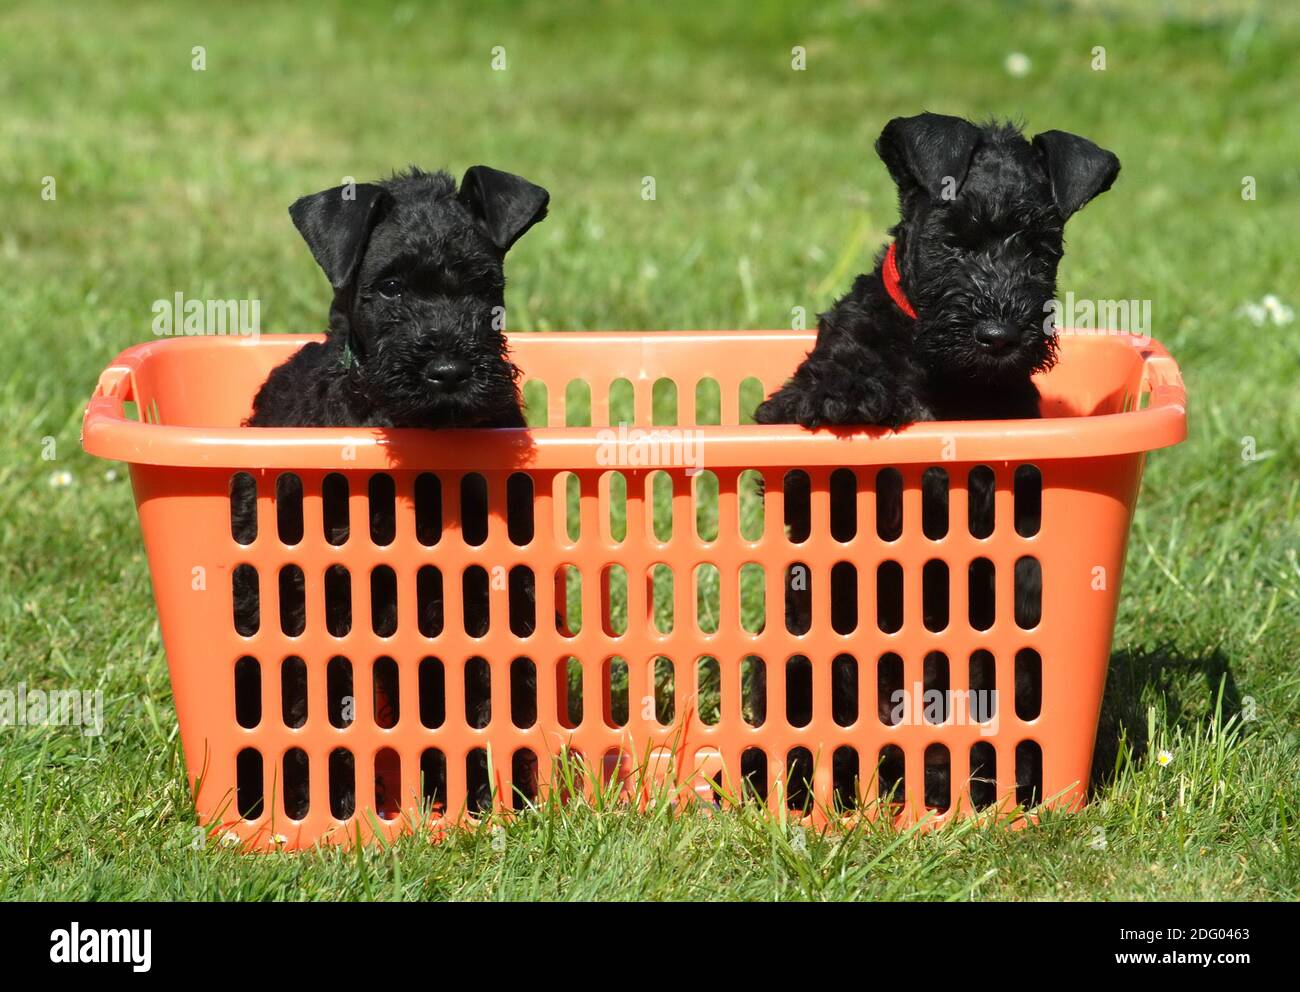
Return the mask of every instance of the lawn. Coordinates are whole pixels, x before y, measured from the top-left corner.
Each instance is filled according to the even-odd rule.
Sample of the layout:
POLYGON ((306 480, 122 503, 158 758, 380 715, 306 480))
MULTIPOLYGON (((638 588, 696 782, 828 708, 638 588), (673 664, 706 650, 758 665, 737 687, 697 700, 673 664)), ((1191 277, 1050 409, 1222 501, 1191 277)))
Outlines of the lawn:
POLYGON ((0 687, 102 689, 105 732, 0 728, 0 899, 1292 899, 1300 889, 1300 520, 1300 327, 1285 308, 1300 308, 1300 123, 1294 103, 1300 16, 1278 4, 1237 2, 847 3, 654 4, 510 5, 483 0, 432 7, 331 2, 284 6, 17 4, 0 10, 0 286, 0 345, 0 687), (166 668, 126 472, 79 450, 80 417, 98 373, 123 346, 152 338, 152 301, 165 298, 258 298, 264 331, 320 330, 327 288, 284 211, 297 195, 412 163, 461 171, 480 162, 521 173, 551 189, 552 214, 510 254, 508 304, 514 330, 790 327, 793 309, 823 310, 864 266, 895 216, 894 191, 871 145, 888 118, 924 109, 979 118, 996 114, 1087 135, 1120 155, 1124 169, 1114 189, 1070 222, 1061 294, 1152 301, 1153 333, 1181 362, 1191 399, 1189 441, 1150 457, 1133 530, 1088 808, 1019 832, 968 827, 902 835, 880 827, 822 836, 750 811, 671 817, 574 803, 434 844, 409 838, 388 849, 255 857, 193 842, 195 831, 166 668))

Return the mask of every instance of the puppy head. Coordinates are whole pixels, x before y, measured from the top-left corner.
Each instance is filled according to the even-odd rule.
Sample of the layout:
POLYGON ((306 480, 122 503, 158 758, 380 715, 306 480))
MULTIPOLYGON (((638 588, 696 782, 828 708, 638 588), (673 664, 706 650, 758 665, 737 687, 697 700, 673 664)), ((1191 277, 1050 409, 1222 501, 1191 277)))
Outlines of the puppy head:
POLYGON ((470 426, 518 421, 517 368, 509 361, 504 333, 504 255, 519 237, 546 215, 549 193, 522 178, 480 165, 467 170, 459 190, 446 172, 426 173, 414 168, 379 184, 358 184, 326 190, 294 202, 289 214, 333 286, 332 332, 345 334, 362 391, 392 426, 470 426))
POLYGON ((901 221, 894 231, 902 287, 917 313, 915 347, 939 378, 999 384, 1023 379, 1055 363, 1056 339, 1051 322, 1065 221, 1092 198, 1110 188, 1120 169, 1118 158, 1083 138, 1060 131, 1046 131, 1028 142, 1014 125, 993 123, 980 127, 960 118, 930 114, 891 120, 875 145, 899 189, 901 221))

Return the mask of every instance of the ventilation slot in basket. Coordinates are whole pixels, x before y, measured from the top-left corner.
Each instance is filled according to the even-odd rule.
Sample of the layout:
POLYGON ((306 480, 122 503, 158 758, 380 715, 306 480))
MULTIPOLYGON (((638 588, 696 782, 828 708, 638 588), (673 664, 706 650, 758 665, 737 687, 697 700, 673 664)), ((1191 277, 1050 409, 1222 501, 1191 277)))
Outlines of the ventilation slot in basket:
POLYGON ((1042 664, 1040 654, 1030 647, 1018 651, 1015 656, 1015 711, 1018 718, 1023 721, 1036 720, 1040 715, 1042 703, 1042 664))
POLYGON ((1033 557, 1025 556, 1015 562, 1015 620, 1018 627, 1028 630, 1037 627, 1041 620, 1042 612, 1042 573, 1039 561, 1033 557))
POLYGON ((283 763, 284 799, 284 812, 289 819, 299 821, 306 817, 310 806, 309 771, 309 759, 305 751, 300 748, 292 748, 285 752, 283 763))
POLYGON ((922 476, 922 530, 926 538, 934 541, 945 537, 948 531, 949 481, 947 472, 941 468, 933 467, 925 470, 922 476))
POLYGON ((436 748, 427 748, 421 754, 420 763, 421 785, 421 800, 427 814, 440 816, 445 813, 447 801, 446 760, 444 753, 436 748))
POLYGON ((237 809, 240 816, 246 820, 252 820, 261 815, 263 804, 263 759, 261 753, 253 748, 244 748, 238 753, 236 761, 236 793, 237 809))
POLYGON ((233 475, 230 481, 229 494, 232 538, 240 545, 249 545, 257 538, 256 480, 249 474, 241 472, 233 475))
POLYGON ((1043 800, 1042 762, 1042 749, 1036 741, 1025 740, 1017 744, 1015 751, 1016 775, 1016 802, 1027 810, 1037 805, 1043 800))
POLYGON ((465 703, 465 720, 472 729, 482 729, 488 726, 492 717, 491 684, 491 669, 486 659, 476 656, 468 660, 464 665, 465 703))
POLYGON ((971 746, 970 753, 970 763, 971 773, 969 792, 972 805, 977 809, 983 809, 995 804, 997 797, 997 757, 995 748, 989 741, 980 741, 971 746))
POLYGON ((301 728, 306 722, 308 714, 308 676, 307 665, 301 657, 289 656, 283 662, 281 668, 281 690, 282 716, 284 724, 291 729, 301 728))
POLYGON ((279 540, 287 546, 294 546, 302 541, 304 533, 303 504, 303 485, 300 477, 293 473, 283 473, 276 479, 276 495, 277 529, 279 540))
POLYGON ((512 662, 510 668, 510 703, 512 724, 520 729, 530 729, 537 721, 536 667, 531 659, 524 657, 518 657, 512 662))
POLYGON ((841 746, 834 751, 832 765, 833 802, 836 809, 840 811, 846 811, 858 805, 859 780, 859 754, 853 747, 841 746))
POLYGON ((247 729, 255 728, 260 723, 262 706, 260 664, 254 657, 244 656, 235 663, 234 674, 236 720, 239 725, 247 729))
POLYGON ((328 663, 326 672, 328 717, 332 726, 341 729, 350 726, 355 717, 355 699, 353 693, 353 672, 350 660, 341 656, 334 656, 328 663))
POLYGON ((346 477, 338 473, 330 473, 322 480, 322 517, 324 538, 332 545, 338 546, 347 542, 350 530, 349 515, 349 485, 346 477))
POLYGON ((378 546, 386 546, 392 543, 396 534, 395 483, 391 476, 384 474, 377 474, 370 477, 368 489, 369 521, 369 530, 372 543, 378 546))
POLYGON ((328 769, 330 804, 331 815, 338 820, 349 820, 355 812, 355 796, 356 782, 354 757, 351 752, 343 748, 336 748, 329 754, 328 769))
POLYGON ((812 809, 813 793, 813 776, 814 766, 812 753, 807 747, 799 746, 788 751, 786 764, 787 776, 787 808, 802 813, 808 812, 812 809))
POLYGON ((972 468, 968 475, 968 528, 970 535, 978 539, 985 539, 992 535, 995 523, 995 474, 991 468, 982 465, 972 468))
POLYGON ((1014 477, 1014 515, 1016 532, 1022 537, 1034 537, 1039 531, 1041 526, 1042 508, 1042 478, 1040 470, 1035 465, 1021 465, 1016 470, 1014 477))

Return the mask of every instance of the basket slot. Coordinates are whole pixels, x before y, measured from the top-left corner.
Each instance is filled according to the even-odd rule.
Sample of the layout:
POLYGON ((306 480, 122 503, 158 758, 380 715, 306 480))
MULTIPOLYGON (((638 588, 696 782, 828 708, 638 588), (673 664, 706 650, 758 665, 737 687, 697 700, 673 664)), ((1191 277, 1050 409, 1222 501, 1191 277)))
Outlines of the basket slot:
POLYGON ((511 759, 511 796, 510 805, 516 810, 522 810, 538 799, 538 761, 536 753, 530 748, 525 747, 515 751, 511 759))
POLYGON ((904 520, 903 477, 897 468, 887 467, 880 470, 876 475, 875 486, 874 514, 876 522, 876 532, 881 541, 896 542, 902 536, 904 520))
MULTIPOLYGON (((986 539, 993 534, 996 522, 995 508, 996 474, 988 465, 977 465, 970 470, 967 476, 966 501, 967 532, 976 539, 986 539)), ((954 516, 959 516, 959 511, 954 506, 954 516)))
POLYGON ((1016 626, 1027 631, 1039 626, 1042 616, 1042 589, 1043 579, 1041 565, 1037 558, 1030 556, 1023 556, 1016 561, 1014 571, 1014 613, 1016 626))
POLYGON ((706 655, 697 659, 695 666, 695 686, 698 718, 706 726, 717 726, 723 718, 726 700, 723 689, 721 667, 717 658, 710 655, 706 655))
POLYGON ((289 655, 281 664, 281 717, 285 726, 291 729, 298 729, 305 725, 309 716, 308 697, 308 669, 305 661, 297 655, 289 655))
POLYGON ((682 416, 682 424, 688 426, 719 425, 723 423, 723 406, 722 399, 723 391, 717 378, 707 376, 697 380, 693 394, 693 405, 682 416))
POLYGON ((294 821, 301 821, 306 817, 310 809, 311 782, 309 757, 303 749, 295 747, 285 751, 282 762, 283 808, 285 816, 294 821))
POLYGON ((984 557, 973 559, 968 567, 967 596, 967 617, 969 625, 975 630, 986 631, 992 627, 996 617, 996 570, 992 561, 984 557))
POLYGON ((903 567, 897 562, 892 560, 885 560, 878 564, 876 578, 876 597, 875 610, 877 627, 882 633, 892 634, 897 632, 902 628, 906 615, 906 602, 903 567))
POLYGON ((693 424, 693 394, 684 391, 679 401, 677 382, 669 378, 660 378, 655 380, 650 390, 651 403, 650 416, 648 420, 639 420, 640 424, 648 422, 653 426, 675 426, 679 424, 693 424), (690 409, 690 413, 683 413, 683 407, 690 409))
MULTIPOLYGON (((557 661, 555 671, 555 711, 560 725, 571 730, 581 726, 584 718, 584 689, 581 664, 575 656, 567 656, 557 661)), ((544 705, 544 701, 539 699, 539 705, 544 705)))
POLYGON ((832 756, 832 795, 833 809, 842 813, 857 807, 861 789, 861 759, 857 749, 846 744, 835 749, 832 756))
POLYGON ((256 727, 261 723, 262 709, 262 692, 260 663, 252 656, 243 656, 237 660, 234 666, 234 696, 236 721, 242 728, 251 729, 256 727))
POLYGON ((950 587, 948 563, 944 559, 936 558, 926 561, 922 569, 922 603, 923 623, 926 629, 932 632, 941 632, 949 626, 949 613, 950 587))
POLYGON ((330 724, 334 727, 342 729, 351 725, 355 718, 356 708, 354 693, 354 672, 350 659, 337 654, 328 661, 326 668, 326 711, 330 724))
POLYGON ((253 565, 245 563, 236 565, 232 572, 232 622, 236 633, 246 637, 255 635, 259 631, 261 612, 259 574, 253 565))
POLYGON ((605 725, 613 729, 619 729, 627 725, 629 713, 628 664, 625 658, 616 655, 608 658, 599 666, 600 685, 599 690, 602 703, 602 714, 605 725))
POLYGON ((245 747, 239 751, 236 757, 236 806, 239 816, 246 820, 254 820, 261 816, 264 809, 264 800, 265 789, 263 759, 261 752, 251 747, 245 747))
POLYGON ((835 724, 841 727, 850 727, 858 721, 861 679, 858 661, 853 655, 842 653, 835 657, 832 663, 831 680, 831 714, 835 724))
POLYGON ((788 809, 801 813, 811 812, 814 801, 814 766, 812 753, 808 748, 801 745, 788 749, 785 758, 785 770, 786 804, 788 809))
POLYGON ((1037 805, 1043 800, 1043 755, 1041 747, 1038 742, 1031 740, 1022 740, 1015 747, 1015 758, 1016 802, 1027 809, 1037 805))
POLYGON ((419 663, 417 677, 417 695, 420 724, 427 729, 436 730, 443 726, 446 719, 446 676, 443 662, 436 657, 426 656, 419 663))
POLYGON ((356 764, 354 755, 348 749, 340 747, 330 751, 328 762, 328 789, 331 815, 337 820, 344 821, 352 817, 356 808, 356 764))
POLYGON ((396 726, 400 718, 401 710, 401 697, 397 663, 392 657, 382 656, 374 661, 371 669, 372 679, 373 722, 379 728, 390 729, 396 726))
POLYGON ((399 815, 402 794, 402 764, 398 752, 391 748, 381 748, 374 755, 372 785, 374 798, 372 807, 381 820, 395 820, 399 815))
POLYGON ((947 812, 952 804, 952 784, 954 780, 951 755, 948 748, 940 742, 929 744, 924 753, 924 800, 926 807, 940 814, 947 812))
POLYGON ((968 710, 967 717, 973 724, 989 724, 997 715, 997 676, 995 659, 991 652, 986 649, 976 649, 970 656, 968 666, 968 710))
POLYGON ((416 540, 422 545, 431 547, 439 542, 443 530, 442 489, 441 479, 434 473, 422 473, 416 477, 413 490, 416 540))
POLYGON ((971 804, 975 810, 985 809, 995 804, 998 798, 997 763, 997 750, 990 741, 979 741, 971 745, 969 753, 968 793, 971 804))
POLYGON ((491 669, 487 660, 480 656, 475 656, 468 659, 463 666, 463 678, 464 718, 466 725, 473 729, 485 729, 491 722, 494 710, 492 691, 491 669))
POLYGON ((295 473, 282 473, 276 478, 275 491, 275 503, 277 527, 277 534, 281 543, 287 546, 295 546, 303 540, 304 532, 303 500, 304 496, 302 478, 295 473))
POLYGON ((906 718, 905 707, 906 698, 904 691, 905 666, 901 657, 895 652, 886 652, 877 661, 876 695, 877 703, 877 717, 884 726, 897 726, 906 718))
POLYGON ((294 564, 281 566, 278 576, 278 609, 281 632, 292 638, 299 636, 304 632, 306 623, 306 599, 305 576, 302 568, 294 564))
POLYGON ((367 490, 367 506, 369 522, 369 533, 371 542, 377 546, 389 546, 395 541, 397 531, 396 486, 392 476, 385 473, 376 473, 369 478, 367 490))
POLYGON ((894 815, 900 814, 912 788, 908 780, 908 764, 904 751, 896 744, 886 744, 879 751, 875 770, 877 787, 876 794, 881 803, 886 805, 894 815))
POLYGON ((921 490, 921 512, 922 532, 928 540, 937 541, 945 537, 949 529, 949 477, 946 470, 936 467, 929 467, 922 473, 921 490))
POLYGON ((1036 720, 1041 713, 1043 693, 1042 670, 1042 661, 1038 651, 1032 648, 1023 648, 1016 652, 1014 663, 1015 673, 1014 692, 1015 698, 1014 702, 1016 717, 1025 722, 1036 720))
POLYGON ((1023 537, 1033 537, 1040 531, 1042 519, 1042 473, 1036 465, 1025 464, 1017 467, 1014 476, 1014 521, 1016 533, 1023 537))
POLYGON ((537 667, 532 659, 522 656, 512 660, 510 668, 510 711, 512 724, 522 730, 529 730, 536 724, 538 714, 537 667))
POLYGON ((564 425, 570 427, 580 427, 591 426, 596 412, 593 408, 591 386, 586 380, 575 379, 568 382, 564 391, 564 425))
MULTIPOLYGON (((921 717, 926 724, 938 726, 949 723, 951 715, 951 677, 949 660, 946 654, 940 651, 931 651, 926 654, 922 663, 922 677, 923 695, 921 700, 912 700, 912 705, 919 709, 921 717)), ((914 709, 912 722, 916 722, 914 709)))
POLYGON ((232 538, 240 545, 251 545, 256 539, 258 530, 257 521, 257 485, 253 476, 245 472, 238 472, 231 477, 229 488, 231 531, 232 538))
POLYGON ((324 592, 324 611, 327 631, 334 637, 344 637, 351 632, 353 621, 353 588, 352 577, 349 571, 344 565, 335 563, 325 570, 323 586, 324 592))
POLYGON ((750 747, 743 750, 741 754, 740 766, 742 798, 752 798, 762 802, 766 801, 770 791, 770 784, 767 754, 759 747, 750 747))
POLYGON ((429 747, 421 752, 419 768, 420 772, 420 796, 424 808, 432 814, 439 815, 447 809, 447 761, 443 751, 435 747, 429 747))

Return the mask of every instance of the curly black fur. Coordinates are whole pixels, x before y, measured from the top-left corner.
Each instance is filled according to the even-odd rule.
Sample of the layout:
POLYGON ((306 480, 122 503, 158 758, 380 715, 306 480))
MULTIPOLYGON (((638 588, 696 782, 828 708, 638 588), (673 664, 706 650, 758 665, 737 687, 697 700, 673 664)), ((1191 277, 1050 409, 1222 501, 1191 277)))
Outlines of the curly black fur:
MULTIPOLYGON (((290 209, 291 217, 334 288, 327 341, 307 344, 272 373, 256 395, 247 426, 441 428, 525 426, 517 385, 519 371, 509 359, 504 331, 504 255, 526 230, 546 216, 548 192, 516 176, 478 165, 466 172, 459 190, 446 172, 429 173, 413 167, 382 182, 333 188, 298 200, 290 209)), ((465 589, 465 629, 472 637, 487 633, 487 590, 465 589)), ((376 629, 395 627, 396 602, 376 602, 376 629)), ((511 668, 514 698, 535 699, 535 685, 511 668)), ((441 619, 442 602, 431 596, 418 623, 425 630, 441 619)), ((487 493, 465 492, 463 512, 486 514, 487 493)), ((474 726, 487 725, 488 692, 479 685, 479 712, 466 715, 474 726)), ((236 615, 251 608, 252 589, 235 589, 236 615)), ((331 785, 347 807, 353 804, 352 782, 343 780, 331 785)), ((491 805, 487 785, 469 800, 476 809, 491 805)), ((241 514, 251 522, 254 506, 235 506, 237 533, 241 514)), ((345 628, 351 617, 326 617, 330 629, 345 628)), ((302 629, 304 617, 289 617, 290 629, 302 629)), ((510 514, 531 514, 532 508, 510 506, 510 514)), ((532 601, 533 589, 512 590, 512 600, 520 592, 532 601)), ((426 788, 439 793, 439 783, 426 783, 426 788)), ((351 611, 342 601, 335 609, 351 611)))
MULTIPOLYGON (((901 287, 917 316, 908 316, 887 293, 882 272, 887 245, 878 252, 872 272, 857 276, 851 291, 820 317, 816 344, 790 380, 757 408, 754 419, 763 424, 796 423, 811 429, 837 425, 878 425, 896 429, 915 421, 1030 418, 1038 416, 1038 392, 1030 377, 1053 366, 1056 356, 1052 301, 1066 220, 1093 197, 1110 188, 1119 170, 1118 158, 1083 138, 1060 131, 1047 131, 1028 141, 1013 123, 976 124, 955 117, 925 114, 889 121, 875 146, 898 188, 901 221, 892 229, 901 287)), ((807 670, 788 675, 790 720, 801 726, 812 714, 807 670)), ((795 475, 787 482, 787 526, 806 533, 807 477, 795 475)), ((791 631, 808 629, 812 609, 807 593, 787 589, 787 623, 791 631)), ((974 487, 970 495, 976 514, 992 510, 993 490, 974 487)), ((837 683, 833 698, 856 699, 856 687, 837 683)), ((848 679, 848 669, 835 669, 832 679, 848 679)), ((832 601, 833 616, 845 607, 832 601)))

